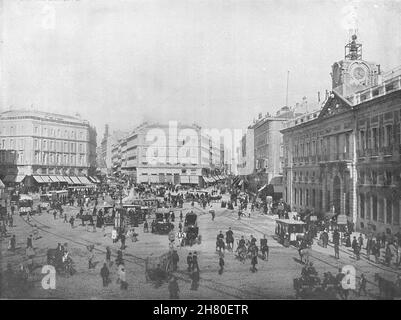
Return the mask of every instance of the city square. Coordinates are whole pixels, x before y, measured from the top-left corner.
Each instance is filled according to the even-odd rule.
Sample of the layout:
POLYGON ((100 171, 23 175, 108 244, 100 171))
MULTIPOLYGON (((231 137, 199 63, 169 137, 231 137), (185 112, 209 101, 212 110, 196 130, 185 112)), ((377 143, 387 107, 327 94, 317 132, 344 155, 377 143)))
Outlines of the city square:
POLYGON ((157 0, 155 7, 135 0, 115 4, 79 2, 46 4, 5 2, 4 18, 7 32, 2 49, 4 82, 0 112, 0 299, 187 300, 297 300, 398 300, 401 296, 401 53, 399 37, 390 35, 387 28, 401 27, 399 2, 373 4, 296 1, 295 8, 285 1, 262 1, 259 5, 232 1, 227 5, 204 2, 187 6, 179 0, 169 9, 157 0), (344 13, 332 29, 315 30, 323 17, 305 23, 312 10, 344 13), (388 17, 388 26, 373 31, 376 21, 366 19, 375 12, 377 18, 388 17), (305 27, 296 30, 273 15, 273 8, 289 21, 301 22, 305 27), (275 48, 294 30, 294 34, 279 54, 275 48), (20 23, 31 12, 45 16, 20 23), (27 34, 21 41, 7 42, 20 32, 27 34), (60 58, 68 46, 72 58, 60 58), (328 48, 314 47, 323 41, 328 48), (301 75, 310 67, 310 75, 301 75))

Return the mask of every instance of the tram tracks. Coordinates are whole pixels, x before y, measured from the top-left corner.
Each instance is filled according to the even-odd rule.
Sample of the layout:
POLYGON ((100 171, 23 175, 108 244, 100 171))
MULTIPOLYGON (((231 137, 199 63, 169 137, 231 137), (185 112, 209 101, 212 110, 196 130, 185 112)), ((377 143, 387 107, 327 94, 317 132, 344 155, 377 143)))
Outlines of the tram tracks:
MULTIPOLYGON (((262 300, 264 296, 258 294, 221 283, 211 279, 207 279, 201 278, 199 285, 207 289, 223 294, 232 298, 238 299, 249 298, 251 295, 262 300), (223 288, 227 290, 223 290, 223 288)), ((48 230, 52 228, 52 227, 38 220, 33 217, 30 218, 36 223, 34 224, 30 223, 21 218, 24 222, 32 227, 36 224, 36 228, 59 239, 63 239, 69 242, 73 243, 77 245, 86 247, 89 245, 95 245, 94 249, 96 252, 107 253, 103 245, 99 245, 99 243, 85 239, 79 238, 79 240, 67 236, 60 233, 56 233, 48 230), (98 248, 101 247, 102 249, 98 248)), ((134 264, 144 269, 146 268, 145 263, 146 259, 136 256, 130 253, 124 253, 124 261, 129 263, 134 264), (132 260, 128 258, 134 258, 132 260)), ((174 273, 177 279, 187 283, 191 283, 191 280, 186 277, 184 272, 180 271, 174 273)), ((115 249, 113 253, 116 253, 115 249)))

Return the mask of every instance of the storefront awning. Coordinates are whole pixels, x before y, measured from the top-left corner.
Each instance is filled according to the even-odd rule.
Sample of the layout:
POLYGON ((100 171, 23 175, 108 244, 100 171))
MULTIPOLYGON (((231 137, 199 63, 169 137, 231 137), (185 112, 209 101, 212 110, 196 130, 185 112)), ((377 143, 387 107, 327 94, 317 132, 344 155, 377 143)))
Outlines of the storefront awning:
POLYGON ((0 187, 1 189, 5 188, 5 186, 3 182, 2 182, 0 178, 0 187))
POLYGON ((40 177, 43 181, 45 183, 51 183, 52 182, 49 177, 50 176, 41 175, 40 177))
POLYGON ((95 177, 89 176, 88 177, 88 178, 91 182, 96 183, 98 183, 97 179, 95 177))
POLYGON ((46 183, 42 178, 41 176, 34 175, 33 177, 36 182, 39 183, 46 183))
POLYGON ((78 178, 74 176, 72 176, 68 177, 72 180, 73 184, 82 184, 78 178))
POLYGON ((93 183, 89 181, 86 177, 82 176, 78 177, 78 178, 81 182, 83 184, 88 185, 93 183))
POLYGON ((20 183, 25 177, 25 175, 7 175, 4 179, 3 181, 5 182, 12 183, 20 183))
POLYGON ((64 180, 69 184, 74 184, 72 180, 67 176, 63 176, 64 180))
POLYGON ((54 183, 58 183, 60 181, 54 176, 49 176, 50 182, 54 183))
POLYGON ((67 182, 63 176, 57 175, 56 177, 59 181, 64 183, 67 182))

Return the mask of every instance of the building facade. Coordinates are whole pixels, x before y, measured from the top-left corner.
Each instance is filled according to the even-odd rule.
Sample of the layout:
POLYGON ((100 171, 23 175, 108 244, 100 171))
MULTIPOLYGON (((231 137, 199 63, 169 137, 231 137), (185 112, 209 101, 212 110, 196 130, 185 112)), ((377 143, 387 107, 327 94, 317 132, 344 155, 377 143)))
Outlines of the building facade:
POLYGON ((37 111, 19 110, 11 110, 0 113, 0 176, 4 178, 4 182, 20 182, 25 176, 40 175, 76 175, 80 176, 87 175, 94 175, 96 170, 96 129, 90 126, 89 122, 76 117, 37 111))
POLYGON ((121 171, 123 175, 129 176, 138 183, 158 183, 191 184, 202 185, 204 181, 203 177, 212 174, 216 169, 220 169, 221 165, 221 160, 220 143, 213 141, 213 139, 202 131, 201 127, 194 125, 187 125, 178 123, 171 125, 144 123, 136 128, 129 134, 114 145, 112 154, 114 173, 121 171))
POLYGON ((282 130, 284 142, 284 198, 295 211, 310 210, 322 216, 334 211, 334 214, 345 215, 349 221, 354 223, 356 229, 366 232, 395 232, 399 230, 400 194, 400 160, 401 130, 400 126, 401 98, 400 68, 386 74, 382 74, 378 65, 362 60, 361 45, 357 44, 355 35, 346 47, 345 59, 332 66, 333 90, 326 98, 320 110, 306 114, 286 123, 286 128, 282 130))

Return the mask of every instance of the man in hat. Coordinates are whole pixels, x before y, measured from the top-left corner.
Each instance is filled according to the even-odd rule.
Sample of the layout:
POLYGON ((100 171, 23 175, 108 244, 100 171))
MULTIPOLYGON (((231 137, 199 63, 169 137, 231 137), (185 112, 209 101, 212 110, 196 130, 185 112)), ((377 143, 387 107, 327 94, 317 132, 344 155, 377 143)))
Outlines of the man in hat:
POLYGON ((193 261, 192 252, 189 252, 188 256, 187 257, 188 272, 190 272, 192 269, 192 265, 193 261))
POLYGON ((192 270, 196 270, 195 269, 199 272, 199 268, 198 261, 197 253, 198 252, 194 251, 192 259, 192 270))
POLYGON ((110 281, 109 279, 109 275, 110 273, 106 263, 104 263, 103 267, 101 269, 100 274, 102 278, 103 286, 104 287, 106 287, 110 281))

